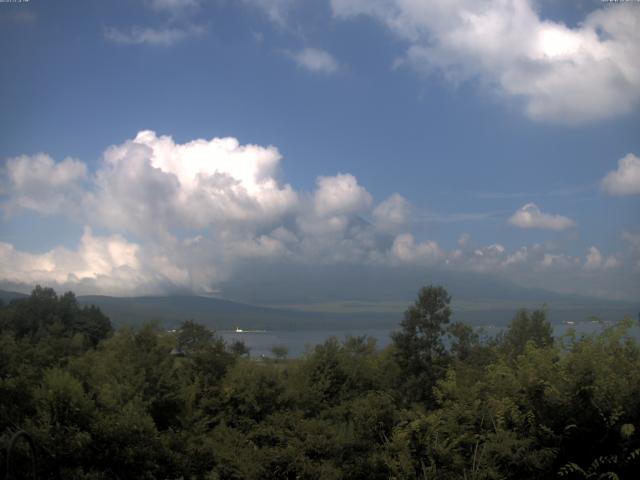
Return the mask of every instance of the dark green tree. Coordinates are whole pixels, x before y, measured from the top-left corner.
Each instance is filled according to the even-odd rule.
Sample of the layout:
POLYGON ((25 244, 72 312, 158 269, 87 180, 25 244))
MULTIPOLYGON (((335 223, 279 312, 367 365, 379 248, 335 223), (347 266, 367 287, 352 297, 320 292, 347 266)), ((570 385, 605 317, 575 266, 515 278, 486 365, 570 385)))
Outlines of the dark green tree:
POLYGON ((289 350, 287 346, 281 345, 276 345, 271 348, 271 352, 275 357, 278 360, 285 360, 289 353, 289 350))
POLYGON ((406 377, 403 383, 410 400, 422 401, 432 399, 431 391, 437 380, 442 377, 446 369, 447 355, 442 338, 445 332, 445 327, 449 322, 451 311, 449 307, 451 297, 442 286, 428 286, 421 289, 414 304, 405 311, 404 319, 401 323, 401 330, 392 334, 392 338, 395 349, 395 358, 406 377))
POLYGON ((546 317, 546 311, 543 309, 534 310, 530 315, 527 310, 523 309, 516 313, 503 338, 503 346, 507 353, 513 356, 523 353, 527 343, 532 342, 537 347, 547 347, 553 344, 553 330, 551 324, 546 317))
POLYGON ((450 351, 458 360, 466 360, 471 355, 473 351, 478 345, 479 341, 479 337, 478 335, 471 326, 461 322, 455 322, 448 327, 447 331, 452 340, 450 351))
POLYGON ((232 354, 237 357, 248 356, 250 355, 250 350, 243 341, 236 340, 229 345, 229 349, 232 354))
POLYGON ((17 338, 26 338, 36 344, 40 339, 50 336, 70 338, 77 334, 85 337, 88 345, 95 346, 103 339, 107 338, 112 333, 112 327, 109 319, 96 306, 86 306, 81 308, 74 293, 68 292, 59 297, 53 289, 36 286, 29 297, 13 300, 5 313, 3 323, 5 328, 11 329, 17 338))
POLYGON ((193 352, 205 349, 209 346, 214 338, 213 332, 206 328, 206 327, 191 320, 186 320, 181 326, 177 338, 177 349, 186 354, 187 353, 193 352))

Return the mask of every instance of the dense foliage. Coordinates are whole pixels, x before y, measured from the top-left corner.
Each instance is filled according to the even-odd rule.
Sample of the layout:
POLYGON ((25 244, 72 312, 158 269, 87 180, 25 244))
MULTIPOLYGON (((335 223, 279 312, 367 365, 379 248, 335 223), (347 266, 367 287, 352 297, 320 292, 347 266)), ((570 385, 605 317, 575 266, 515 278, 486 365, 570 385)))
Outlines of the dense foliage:
POLYGON ((390 348, 379 350, 371 338, 330 339, 298 359, 286 359, 287 351, 281 348, 272 359, 252 359, 242 345, 228 345, 203 326, 188 321, 176 332, 167 332, 155 324, 112 331, 109 320, 96 308, 80 308, 71 292, 59 297, 50 289, 36 288, 30 297, 0 307, 0 463, 6 463, 6 447, 14 431, 25 430, 34 438, 39 459, 39 478, 86 479, 296 479, 459 479, 638 478, 640 465, 640 345, 628 334, 633 322, 627 319, 595 336, 578 337, 574 332, 555 340, 544 311, 518 312, 507 331, 496 338, 484 338, 466 324, 450 323, 449 294, 441 287, 422 288, 415 304, 408 309, 390 348))

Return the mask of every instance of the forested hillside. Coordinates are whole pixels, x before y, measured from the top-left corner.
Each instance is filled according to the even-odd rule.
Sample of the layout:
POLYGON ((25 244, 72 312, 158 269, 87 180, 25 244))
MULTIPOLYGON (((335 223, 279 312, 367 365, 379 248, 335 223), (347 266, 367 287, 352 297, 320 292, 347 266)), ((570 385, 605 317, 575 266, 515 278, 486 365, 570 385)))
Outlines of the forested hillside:
MULTIPOLYGON (((16 432, 25 430, 34 441, 40 479, 493 479, 606 478, 635 479, 640 468, 640 344, 630 333, 634 322, 629 318, 595 336, 554 338, 544 310, 516 312, 509 328, 499 337, 487 338, 463 323, 450 323, 450 297, 442 287, 425 287, 407 310, 388 348, 380 351, 371 338, 330 339, 299 359, 287 359, 285 350, 274 351, 274 358, 254 359, 241 344, 227 345, 212 331, 191 321, 170 332, 151 322, 137 329, 127 327, 114 330, 108 318, 96 307, 81 307, 72 293, 59 296, 51 289, 36 288, 28 298, 11 300, 0 307, 0 461, 5 472, 9 443, 16 432)), ((18 478, 28 478, 31 454, 25 441, 18 441, 11 450, 11 462, 18 478)))

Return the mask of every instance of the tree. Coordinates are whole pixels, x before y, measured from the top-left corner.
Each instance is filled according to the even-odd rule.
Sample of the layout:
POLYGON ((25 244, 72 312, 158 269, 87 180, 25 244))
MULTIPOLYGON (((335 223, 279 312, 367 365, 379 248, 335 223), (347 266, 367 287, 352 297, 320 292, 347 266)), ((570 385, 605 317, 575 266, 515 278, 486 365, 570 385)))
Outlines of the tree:
POLYGON ((112 327, 109 319, 98 307, 90 306, 80 307, 74 293, 68 292, 59 297, 53 289, 36 286, 29 297, 12 301, 3 321, 4 327, 13 330, 17 338, 28 338, 31 342, 36 343, 41 339, 51 336, 61 338, 70 338, 79 333, 86 338, 88 345, 94 347, 102 340, 108 337, 112 332, 112 327))
POLYGON ((249 356, 250 354, 250 349, 243 341, 237 340, 232 342, 229 348, 230 352, 236 357, 249 356))
POLYGON ((191 320, 186 320, 181 326, 177 338, 177 349, 184 353, 187 353, 204 349, 209 346, 214 338, 214 334, 203 325, 197 323, 191 320))
POLYGON ((511 323, 504 337, 503 342, 504 349, 511 355, 515 356, 523 353, 528 342, 533 342, 536 347, 547 347, 553 344, 552 326, 546 317, 546 311, 543 309, 534 310, 530 315, 527 310, 523 309, 518 311, 511 323))
POLYGON ((285 360, 289 353, 289 350, 287 346, 281 345, 276 345, 271 348, 271 352, 275 357, 278 360, 285 360))
POLYGON ((472 352, 479 344, 479 337, 478 335, 471 326, 461 322, 455 322, 448 327, 447 332, 452 339, 451 348, 451 353, 460 360, 464 360, 468 359, 472 352))
POLYGON ((395 358, 406 377, 405 382, 407 389, 406 393, 414 400, 427 400, 432 398, 431 391, 437 380, 443 376, 446 368, 447 356, 442 337, 445 332, 445 325, 449 323, 451 312, 449 305, 452 298, 442 286, 428 286, 421 289, 414 304, 405 311, 404 319, 401 323, 402 331, 392 333, 392 338, 395 349, 395 358))

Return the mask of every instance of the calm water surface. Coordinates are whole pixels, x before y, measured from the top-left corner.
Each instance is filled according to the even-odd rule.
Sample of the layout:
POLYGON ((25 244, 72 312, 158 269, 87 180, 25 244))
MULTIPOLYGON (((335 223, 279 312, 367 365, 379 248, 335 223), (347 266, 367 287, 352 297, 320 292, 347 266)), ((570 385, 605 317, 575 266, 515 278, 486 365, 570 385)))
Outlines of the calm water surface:
MULTIPOLYGON (((359 329, 329 330, 325 329, 313 330, 299 330, 247 331, 240 333, 233 331, 222 331, 218 332, 227 343, 242 341, 249 348, 251 357, 272 356, 271 349, 277 346, 282 346, 288 349, 289 357, 300 357, 309 349, 324 342, 331 337, 335 337, 339 340, 343 340, 349 336, 367 336, 376 339, 378 348, 383 348, 389 345, 391 332, 398 328, 383 329, 359 329)), ((554 325, 554 336, 560 337, 567 333, 570 328, 574 328, 579 335, 596 333, 602 330, 603 326, 595 322, 579 322, 573 325, 561 324, 554 325)), ((504 327, 484 326, 484 331, 487 335, 492 336, 498 334, 504 327)), ((636 325, 631 332, 636 338, 640 338, 640 329, 636 325)))

